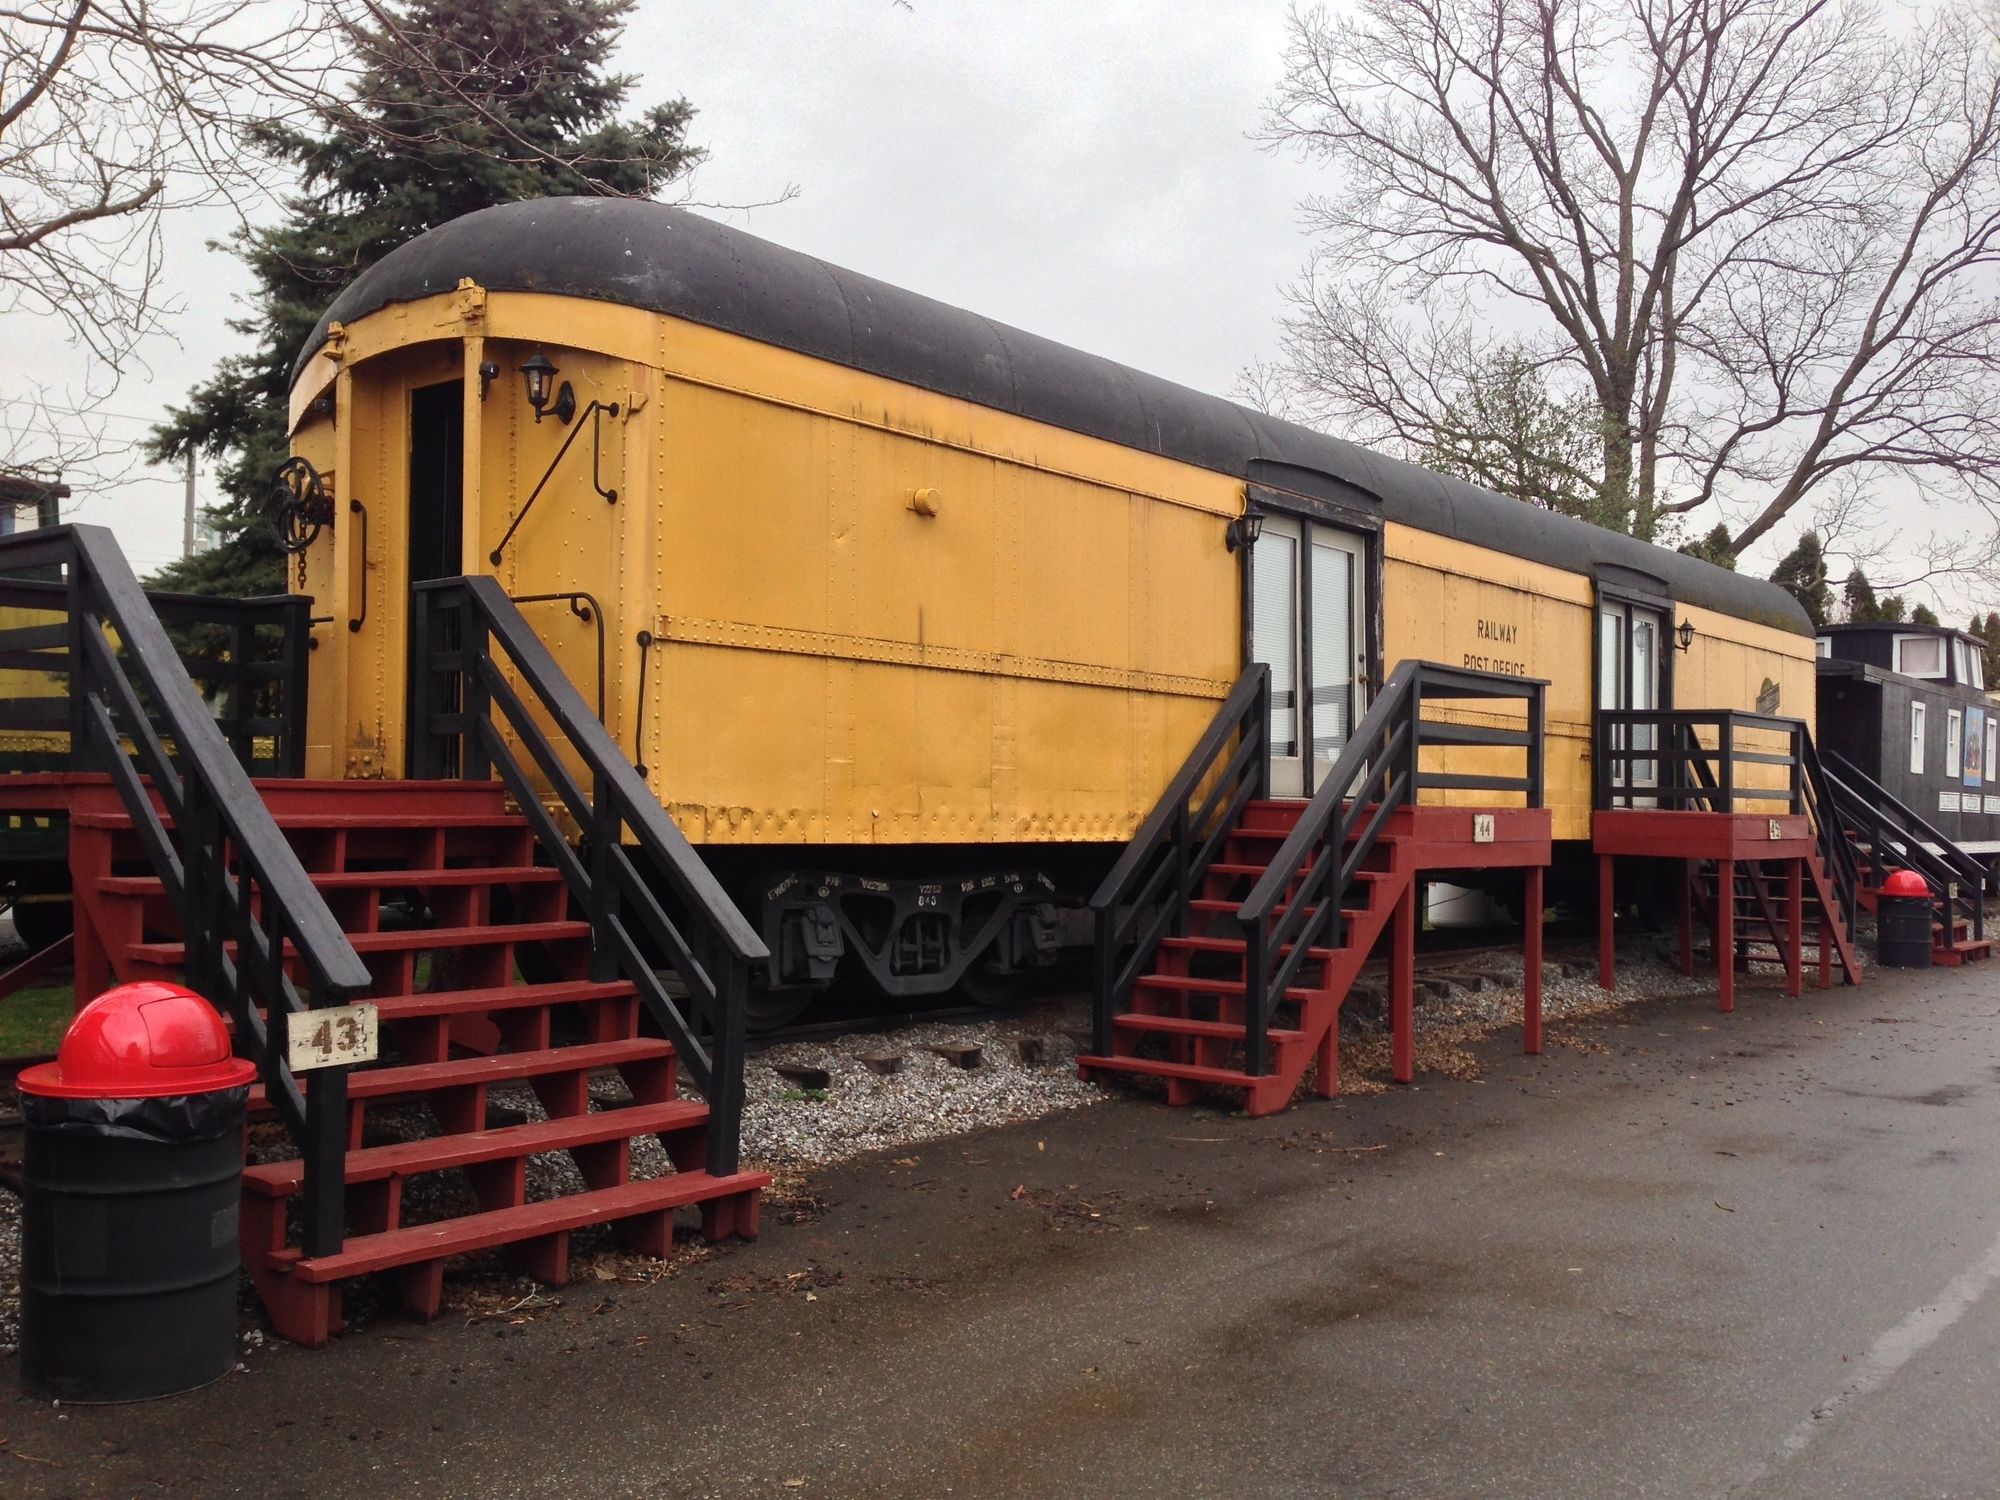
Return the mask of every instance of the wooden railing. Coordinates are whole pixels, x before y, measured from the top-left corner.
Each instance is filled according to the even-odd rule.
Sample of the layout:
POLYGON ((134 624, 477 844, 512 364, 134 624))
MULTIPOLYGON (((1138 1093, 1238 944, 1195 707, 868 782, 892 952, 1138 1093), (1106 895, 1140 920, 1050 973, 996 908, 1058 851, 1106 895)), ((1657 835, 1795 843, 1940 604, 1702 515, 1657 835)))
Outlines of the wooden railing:
POLYGON ((1593 763, 1595 808, 1608 811, 1638 808, 1768 815, 1777 811, 1807 817, 1848 931, 1853 930, 1859 880, 1855 852, 1849 837, 1848 804, 1822 762, 1804 720, 1735 710, 1601 710, 1597 715, 1593 763))
POLYGON ((1154 808, 1090 900, 1095 922, 1094 1049, 1100 1055, 1110 1052, 1112 1021, 1118 1001, 1150 964, 1162 938, 1187 935, 1189 903, 1249 801, 1269 795, 1270 674, 1267 665, 1254 664, 1243 673, 1154 808))
MULTIPOLYGON (((143 593, 240 764, 253 775, 297 777, 304 773, 311 598, 301 594, 239 599, 150 590, 143 593)), ((0 619, 0 669, 46 674, 43 691, 16 692, 0 699, 0 768, 13 769, 55 768, 66 752, 24 750, 5 736, 59 737, 68 730, 68 590, 61 581, 0 576, 0 610, 18 612, 0 619)))
POLYGON ((1530 809, 1544 806, 1546 681, 1466 670, 1422 661, 1405 661, 1393 671, 1284 843, 1237 913, 1245 943, 1245 1072, 1258 1076, 1269 1071, 1269 1026, 1283 996, 1314 948, 1337 948, 1346 941, 1342 906, 1393 812, 1416 803, 1424 790, 1473 790, 1496 796, 1520 796, 1530 809), (1420 756, 1427 747, 1514 748, 1523 752, 1524 768, 1520 776, 1424 771, 1420 756), (1525 727, 1514 730, 1424 718, 1424 704, 1443 700, 1484 702, 1520 700, 1525 708, 1525 727))
POLYGON ((36 606, 62 611, 64 702, 70 769, 107 772, 132 820, 134 833, 183 926, 185 981, 233 1020, 237 1050, 257 1063, 271 1103, 297 1141, 304 1163, 302 1246, 310 1256, 339 1250, 344 1234, 347 1069, 317 1069, 306 1093, 287 1064, 286 1031, 293 1017, 346 1000, 369 985, 370 976, 274 820, 188 671, 159 614, 106 529, 72 524, 0 539, 0 572, 48 571, 53 577, 36 606), (290 977, 294 964, 307 978, 303 992, 290 977))
POLYGON ((560 873, 592 926, 592 978, 628 980, 709 1103, 708 1170, 722 1176, 738 1168, 749 973, 768 958, 767 949, 496 579, 478 576, 421 583, 413 591, 411 618, 413 776, 500 777, 532 828, 543 855, 560 873), (671 969, 683 993, 674 993, 659 968, 671 969), (583 837, 576 844, 549 801, 583 837))

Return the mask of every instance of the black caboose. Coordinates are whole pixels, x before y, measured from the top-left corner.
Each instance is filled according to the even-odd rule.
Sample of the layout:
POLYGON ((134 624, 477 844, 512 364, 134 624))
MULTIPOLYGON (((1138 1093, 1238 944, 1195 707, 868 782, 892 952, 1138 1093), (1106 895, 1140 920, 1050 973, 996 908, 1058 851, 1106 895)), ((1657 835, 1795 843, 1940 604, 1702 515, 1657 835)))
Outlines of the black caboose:
POLYGON ((1818 634, 1817 718, 1820 747, 1852 763, 1992 873, 2000 859, 2000 704, 1989 697, 1983 679, 1983 643, 1961 630, 1906 623, 1827 625, 1818 634))

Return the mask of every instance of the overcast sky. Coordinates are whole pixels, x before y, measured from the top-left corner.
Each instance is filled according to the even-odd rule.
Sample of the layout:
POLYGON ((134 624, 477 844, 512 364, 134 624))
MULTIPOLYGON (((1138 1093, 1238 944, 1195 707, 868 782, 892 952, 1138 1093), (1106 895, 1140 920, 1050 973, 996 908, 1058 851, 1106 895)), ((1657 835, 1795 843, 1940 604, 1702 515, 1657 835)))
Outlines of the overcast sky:
MULTIPOLYGON (((712 153, 691 190, 706 212, 777 242, 1204 390, 1227 395, 1241 367, 1274 351, 1282 294, 1306 255, 1294 205, 1322 182, 1319 169, 1267 153, 1249 138, 1282 64, 1285 0, 1003 0, 840 0, 787 4, 734 0, 641 0, 619 63, 642 78, 634 106, 684 94, 699 110, 691 136, 712 153)), ((202 248, 229 223, 217 216, 177 220, 170 235, 165 280, 182 305, 171 342, 158 341, 107 404, 106 434, 130 439, 241 342, 224 327, 247 283, 233 259, 202 248)), ((114 526, 142 572, 179 551, 180 477, 155 471, 104 495, 79 495, 78 516, 114 526)), ((77 371, 50 328, 13 328, 11 368, 0 364, 0 402, 14 400, 34 370, 77 371)))

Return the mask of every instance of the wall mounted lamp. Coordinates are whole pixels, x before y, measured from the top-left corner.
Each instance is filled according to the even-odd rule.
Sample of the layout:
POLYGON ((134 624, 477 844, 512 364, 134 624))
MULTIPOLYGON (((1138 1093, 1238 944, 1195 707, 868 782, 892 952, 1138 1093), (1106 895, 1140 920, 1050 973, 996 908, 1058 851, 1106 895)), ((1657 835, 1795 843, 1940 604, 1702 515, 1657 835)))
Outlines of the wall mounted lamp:
POLYGON ((524 378, 528 399, 538 425, 545 415, 553 415, 562 425, 568 425, 576 412, 576 398, 571 384, 566 381, 554 388, 558 369, 539 348, 519 369, 524 378))
POLYGON ((1253 546, 1262 534, 1264 516, 1261 511, 1249 510, 1242 515, 1229 522, 1225 535, 1227 549, 1232 552, 1253 546))
POLYGON ((1689 650, 1696 633, 1695 627, 1691 620, 1683 620, 1675 630, 1676 644, 1676 649, 1682 652, 1689 650))

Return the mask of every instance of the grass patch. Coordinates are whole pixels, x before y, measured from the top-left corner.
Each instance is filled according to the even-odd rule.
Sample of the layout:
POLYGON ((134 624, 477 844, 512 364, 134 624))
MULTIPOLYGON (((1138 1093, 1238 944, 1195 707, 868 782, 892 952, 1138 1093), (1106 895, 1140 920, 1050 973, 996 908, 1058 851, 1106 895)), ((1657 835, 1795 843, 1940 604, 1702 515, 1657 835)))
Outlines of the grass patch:
POLYGON ((74 1013, 75 1005, 73 985, 52 984, 28 987, 0 1000, 0 1056, 18 1056, 54 1053, 74 1013))

